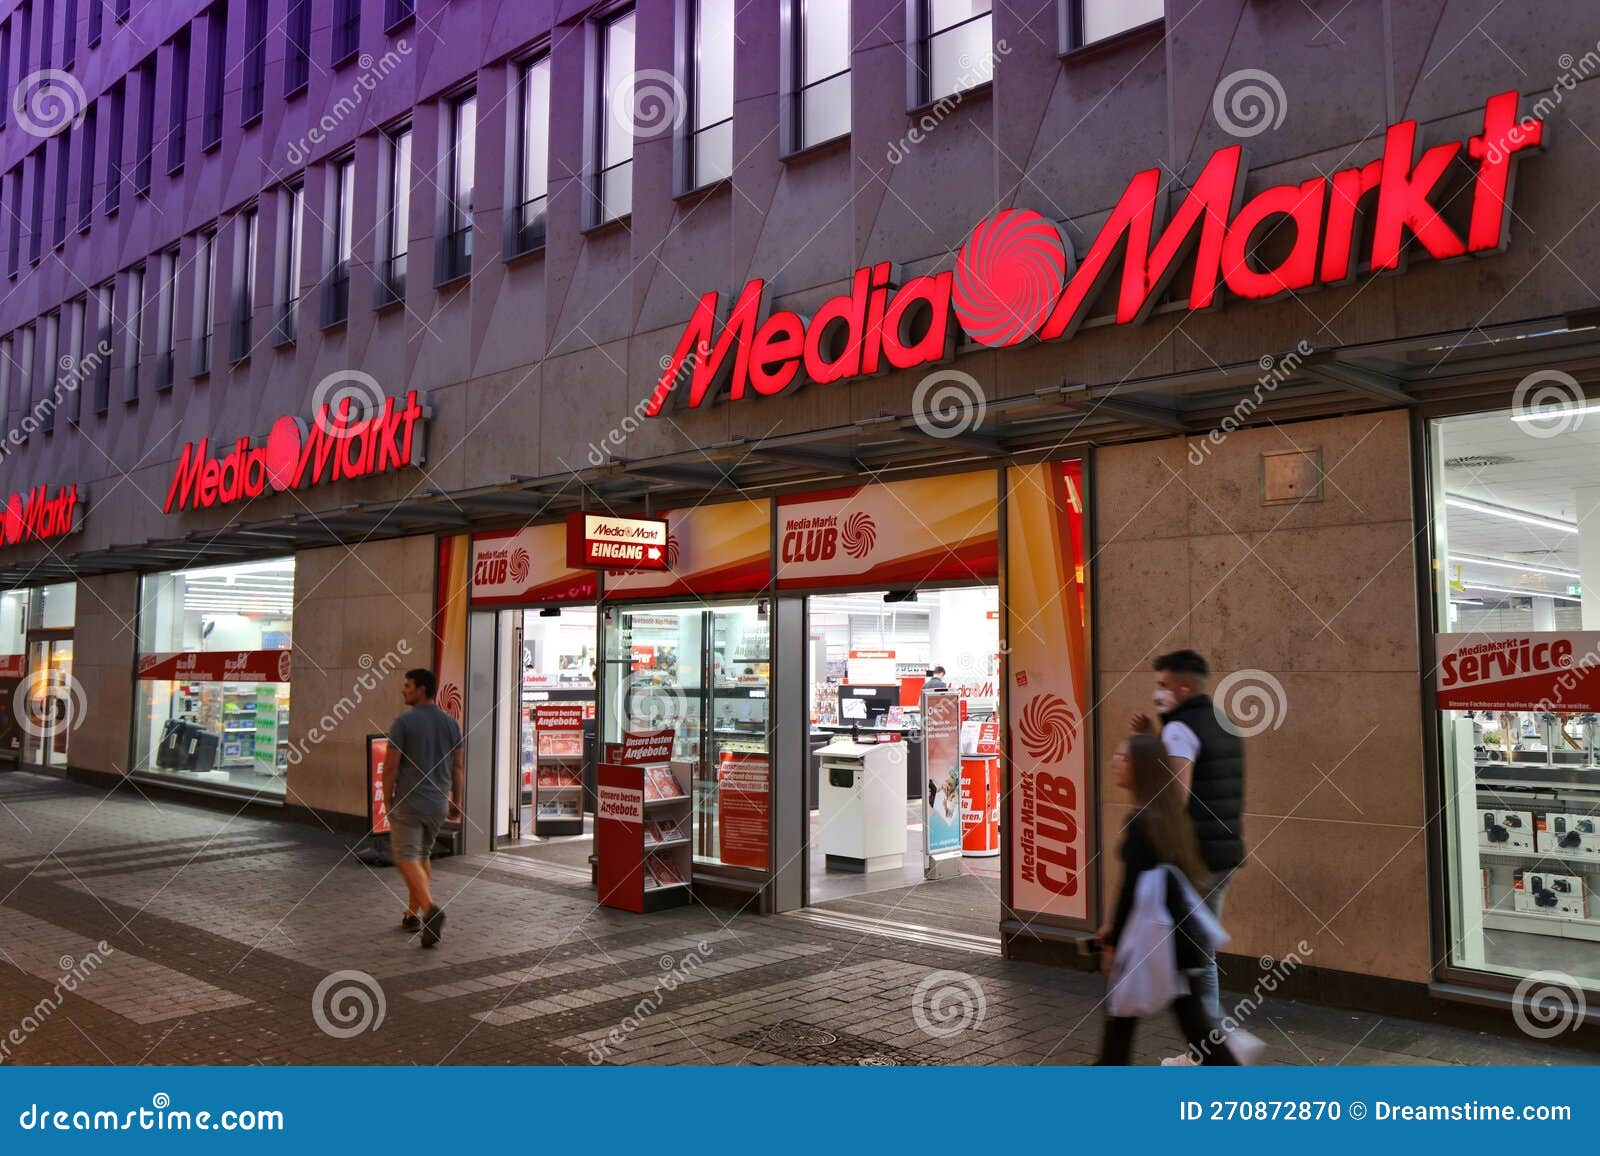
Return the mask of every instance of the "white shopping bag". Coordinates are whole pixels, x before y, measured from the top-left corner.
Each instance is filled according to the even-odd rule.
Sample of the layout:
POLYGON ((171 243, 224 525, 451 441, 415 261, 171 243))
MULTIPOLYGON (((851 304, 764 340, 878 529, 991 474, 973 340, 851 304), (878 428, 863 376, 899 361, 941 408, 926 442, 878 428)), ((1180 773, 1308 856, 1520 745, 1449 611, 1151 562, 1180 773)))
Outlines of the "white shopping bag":
POLYGON ((1169 874, 1178 881, 1183 903, 1188 909, 1189 925, 1214 951, 1229 940, 1227 934, 1182 874, 1164 866, 1144 871, 1137 882, 1134 902, 1116 948, 1108 998, 1108 1013, 1115 1017, 1145 1017, 1165 1010, 1176 997, 1190 993, 1188 978, 1177 969, 1174 921, 1166 903, 1169 874))

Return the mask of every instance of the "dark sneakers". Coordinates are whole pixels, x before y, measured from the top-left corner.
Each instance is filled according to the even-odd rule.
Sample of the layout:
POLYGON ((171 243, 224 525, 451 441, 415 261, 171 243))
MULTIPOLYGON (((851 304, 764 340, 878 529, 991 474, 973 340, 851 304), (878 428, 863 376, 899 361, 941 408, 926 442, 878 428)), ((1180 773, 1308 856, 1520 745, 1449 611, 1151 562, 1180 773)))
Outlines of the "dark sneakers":
POLYGON ((426 948, 434 948, 440 941, 445 920, 445 912, 436 905, 431 907, 421 921, 421 947, 426 948))
POLYGON ((404 915, 398 926, 401 931, 408 933, 413 933, 419 931, 422 926, 422 922, 419 916, 409 913, 404 915))

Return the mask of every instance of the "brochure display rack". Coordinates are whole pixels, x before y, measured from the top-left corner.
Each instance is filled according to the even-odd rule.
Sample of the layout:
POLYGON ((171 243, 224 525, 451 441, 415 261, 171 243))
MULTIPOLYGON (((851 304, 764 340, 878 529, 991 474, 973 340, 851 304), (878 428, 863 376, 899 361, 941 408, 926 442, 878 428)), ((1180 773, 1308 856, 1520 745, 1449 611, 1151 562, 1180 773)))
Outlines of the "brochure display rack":
POLYGON ((689 903, 693 863, 690 844, 691 802, 688 785, 672 767, 673 730, 664 730, 642 734, 629 734, 611 749, 598 771, 598 807, 595 826, 599 901, 602 905, 641 913, 689 903))
POLYGON ((533 709, 535 733, 534 831, 537 836, 577 835, 583 832, 582 732, 583 708, 581 704, 552 704, 537 704, 533 709))

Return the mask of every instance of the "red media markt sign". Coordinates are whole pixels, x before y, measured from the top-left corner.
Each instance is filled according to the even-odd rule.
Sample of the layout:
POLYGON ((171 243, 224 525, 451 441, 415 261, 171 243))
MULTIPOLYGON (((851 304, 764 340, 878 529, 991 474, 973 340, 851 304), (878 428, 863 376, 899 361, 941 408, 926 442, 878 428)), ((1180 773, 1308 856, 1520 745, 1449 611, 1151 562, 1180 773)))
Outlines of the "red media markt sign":
POLYGON ((567 519, 567 550, 569 567, 623 571, 664 571, 668 569, 668 525, 665 520, 583 513, 571 513, 567 519))

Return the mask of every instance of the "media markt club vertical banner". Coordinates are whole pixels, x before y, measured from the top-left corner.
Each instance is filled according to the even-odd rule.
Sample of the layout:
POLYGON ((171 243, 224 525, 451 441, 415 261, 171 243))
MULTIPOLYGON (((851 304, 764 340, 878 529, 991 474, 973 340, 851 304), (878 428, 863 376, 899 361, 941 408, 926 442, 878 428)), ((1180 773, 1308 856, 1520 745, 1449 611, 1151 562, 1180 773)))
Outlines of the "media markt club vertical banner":
POLYGON ((1080 462, 1055 462, 1007 469, 1007 555, 1005 597, 1009 659, 1007 666, 1011 760, 1007 778, 1012 912, 1082 921, 1091 918, 1087 865, 1086 741, 1089 700, 1082 577, 1082 476, 1080 462))
POLYGON ((440 538, 435 591, 435 670, 438 681, 437 705, 460 724, 464 725, 464 689, 466 685, 467 629, 469 602, 469 556, 471 539, 469 535, 454 535, 440 538))

